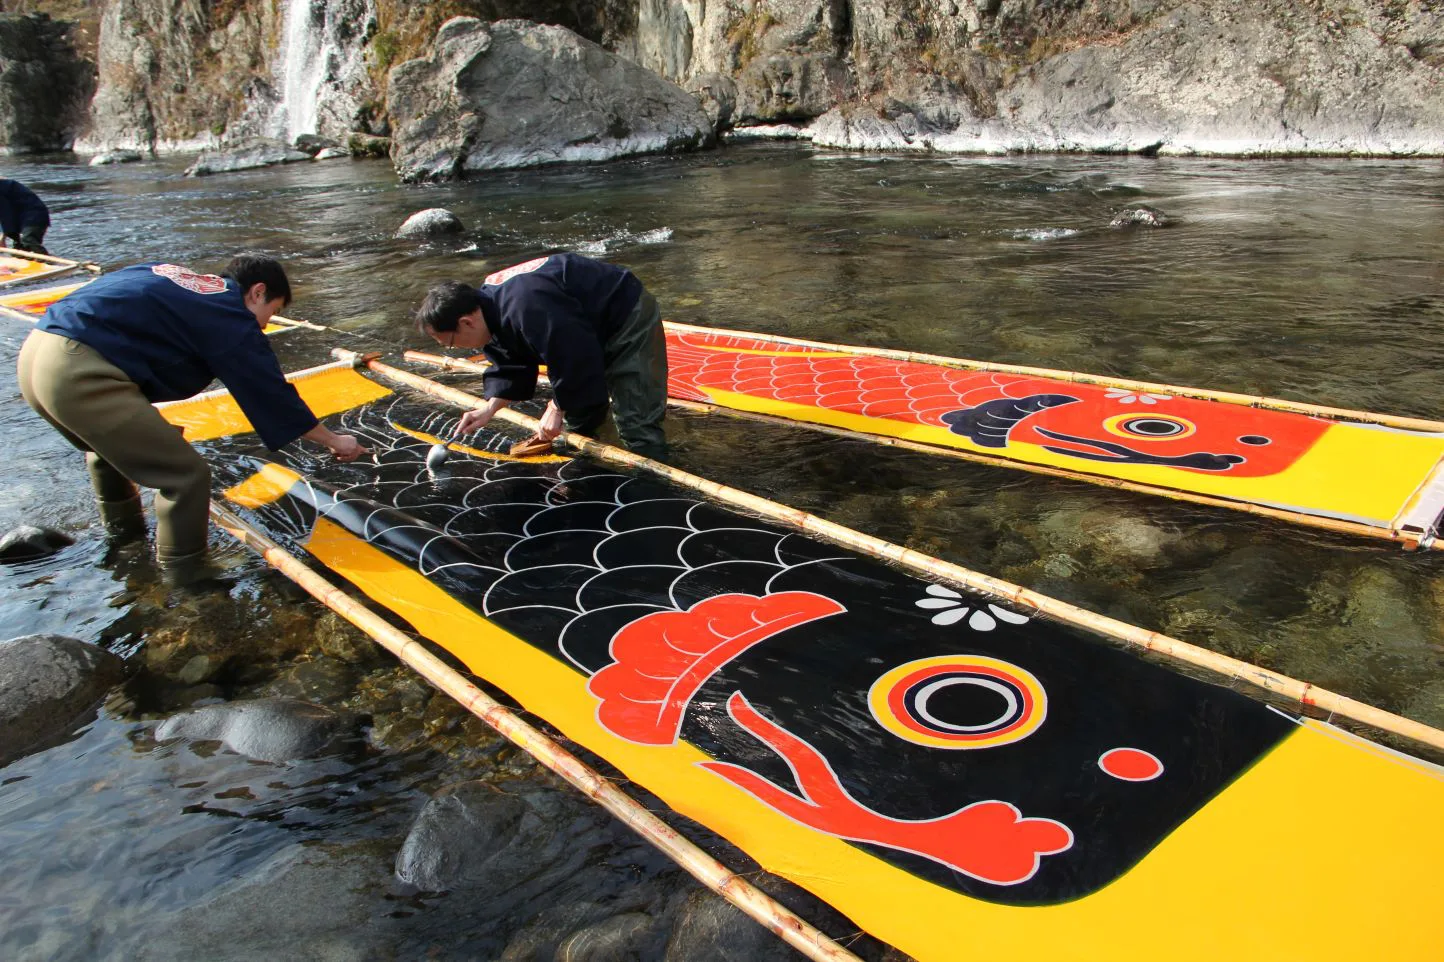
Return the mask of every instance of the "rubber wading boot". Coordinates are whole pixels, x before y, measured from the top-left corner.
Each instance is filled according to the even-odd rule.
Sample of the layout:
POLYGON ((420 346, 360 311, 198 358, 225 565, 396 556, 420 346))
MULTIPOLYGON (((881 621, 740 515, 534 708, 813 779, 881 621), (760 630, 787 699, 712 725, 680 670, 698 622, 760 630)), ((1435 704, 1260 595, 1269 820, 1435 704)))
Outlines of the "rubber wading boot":
POLYGON ((108 539, 117 544, 132 541, 144 537, 146 533, 146 523, 143 506, 139 493, 121 500, 101 500, 97 502, 100 516, 108 539))
POLYGON ((160 561, 162 582, 172 595, 172 601, 177 596, 209 594, 215 592, 228 593, 236 584, 235 579, 223 575, 222 571, 211 563, 207 552, 203 551, 195 554, 160 561))

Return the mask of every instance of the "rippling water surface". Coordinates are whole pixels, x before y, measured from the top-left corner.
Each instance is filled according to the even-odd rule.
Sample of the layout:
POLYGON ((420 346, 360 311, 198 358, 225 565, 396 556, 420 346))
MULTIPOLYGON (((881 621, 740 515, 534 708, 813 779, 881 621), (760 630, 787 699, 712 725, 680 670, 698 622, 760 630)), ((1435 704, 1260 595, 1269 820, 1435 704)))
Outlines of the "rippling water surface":
MULTIPOLYGON (((93 169, 64 161, 12 163, 7 171, 50 202, 52 251, 112 267, 154 259, 218 270, 233 251, 256 248, 286 258, 298 295, 290 313, 340 328, 335 341, 350 346, 431 346, 411 331, 407 314, 434 280, 471 279, 544 250, 573 249, 632 266, 674 320, 1279 396, 1425 417, 1444 418, 1444 169, 1439 162, 1251 162, 1125 158, 928 158, 816 153, 800 147, 745 146, 692 157, 497 174, 450 186, 400 187, 385 163, 343 161, 187 180, 180 160, 93 169), (465 237, 423 244, 391 238, 411 211, 447 206, 469 227, 465 237), (1107 228, 1116 210, 1143 202, 1177 222, 1166 230, 1107 228)), ((242 552, 216 540, 223 561, 242 573, 232 633, 268 656, 190 689, 133 683, 78 739, 0 770, 0 954, 10 958, 181 957, 266 942, 187 910, 233 880, 313 846, 346 853, 320 877, 374 893, 360 924, 299 916, 278 924, 307 957, 484 957, 489 951, 438 934, 485 927, 485 909, 449 899, 412 901, 375 881, 429 790, 495 762, 422 745, 280 768, 151 740, 156 719, 196 699, 288 692, 342 705, 382 667, 351 667, 317 681, 314 610, 242 552)), ((1444 725, 1444 552, 1425 555, 1108 489, 715 417, 680 415, 672 422, 679 466, 1082 605, 1292 674, 1435 725, 1444 725)), ((139 659, 195 629, 196 613, 166 608, 142 557, 106 555, 79 460, 18 398, 12 367, 25 327, 0 320, 0 443, 10 456, 0 495, 0 530, 25 521, 70 530, 78 542, 48 561, 0 570, 0 619, 8 635, 60 631, 139 659)), ((276 340, 287 368, 324 361, 331 342, 309 334, 276 340)))

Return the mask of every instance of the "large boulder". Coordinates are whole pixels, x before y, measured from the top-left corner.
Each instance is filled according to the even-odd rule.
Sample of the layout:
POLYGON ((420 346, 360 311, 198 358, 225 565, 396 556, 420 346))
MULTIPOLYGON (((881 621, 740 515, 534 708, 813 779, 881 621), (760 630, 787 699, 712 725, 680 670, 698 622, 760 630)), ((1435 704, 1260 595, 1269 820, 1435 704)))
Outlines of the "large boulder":
POLYGON ((55 635, 31 635, 0 642, 0 765, 59 741, 75 729, 82 718, 95 707, 100 698, 122 675, 123 661, 108 652, 72 638, 55 635))
POLYGON ((70 150, 85 122, 90 98, 95 88, 95 65, 79 56, 71 41, 71 23, 51 20, 45 13, 22 16, 0 15, 0 149, 10 153, 23 153, 70 150))
POLYGON ((429 58, 408 61, 392 69, 388 77, 388 99, 393 131, 392 160, 403 179, 411 181, 465 176, 469 172, 568 161, 599 161, 626 155, 698 148, 712 140, 712 126, 693 95, 634 63, 616 56, 564 28, 514 20, 488 24, 472 18, 454 18, 439 29, 429 58))

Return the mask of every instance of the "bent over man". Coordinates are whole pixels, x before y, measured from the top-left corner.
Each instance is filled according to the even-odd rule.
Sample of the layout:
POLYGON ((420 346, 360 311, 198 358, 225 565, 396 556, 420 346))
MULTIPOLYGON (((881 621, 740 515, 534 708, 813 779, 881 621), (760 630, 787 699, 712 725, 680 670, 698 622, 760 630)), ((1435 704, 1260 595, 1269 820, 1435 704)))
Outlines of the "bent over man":
POLYGON ((100 277, 52 305, 22 346, 17 367, 24 400, 77 448, 83 451, 103 517, 114 530, 144 530, 137 485, 156 489, 156 557, 169 581, 180 584, 203 575, 206 551, 210 478, 208 465, 151 403, 192 398, 217 378, 227 387, 266 445, 274 450, 302 437, 326 446, 342 461, 352 461, 366 450, 352 436, 334 433, 320 423, 284 376, 262 328, 292 297, 282 265, 267 257, 242 255, 232 259, 223 276, 203 275, 171 264, 135 265, 100 277))
POLYGON ((51 222, 48 208, 33 191, 18 181, 0 178, 0 226, 7 246, 42 255, 49 253, 43 245, 43 238, 51 222))
POLYGON ((468 433, 486 425, 499 409, 534 396, 539 365, 546 364, 554 398, 547 406, 536 436, 549 442, 563 429, 589 435, 602 425, 610 406, 617 432, 626 448, 649 457, 664 457, 667 366, 665 340, 657 301, 628 269, 565 252, 531 260, 488 276, 480 289, 457 282, 444 282, 431 288, 416 315, 418 329, 446 347, 482 348, 493 366, 484 376, 486 403, 460 418, 459 433, 468 433))

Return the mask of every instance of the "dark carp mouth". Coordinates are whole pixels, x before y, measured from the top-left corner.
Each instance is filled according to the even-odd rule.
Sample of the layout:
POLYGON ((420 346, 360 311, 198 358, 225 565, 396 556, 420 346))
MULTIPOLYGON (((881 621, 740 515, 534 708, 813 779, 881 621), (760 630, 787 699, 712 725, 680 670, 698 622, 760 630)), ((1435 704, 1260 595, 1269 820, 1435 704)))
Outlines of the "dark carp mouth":
POLYGON ((1049 445, 1044 446, 1045 450, 1055 453, 1092 460, 1114 463, 1128 463, 1162 465, 1209 471, 1225 471, 1237 464, 1243 463, 1246 459, 1241 455, 1198 452, 1176 456, 1162 456, 1143 453, 1117 443, 1073 436, 1035 427, 1036 433, 1055 440, 1067 442, 1093 450, 1077 450, 1049 445))

